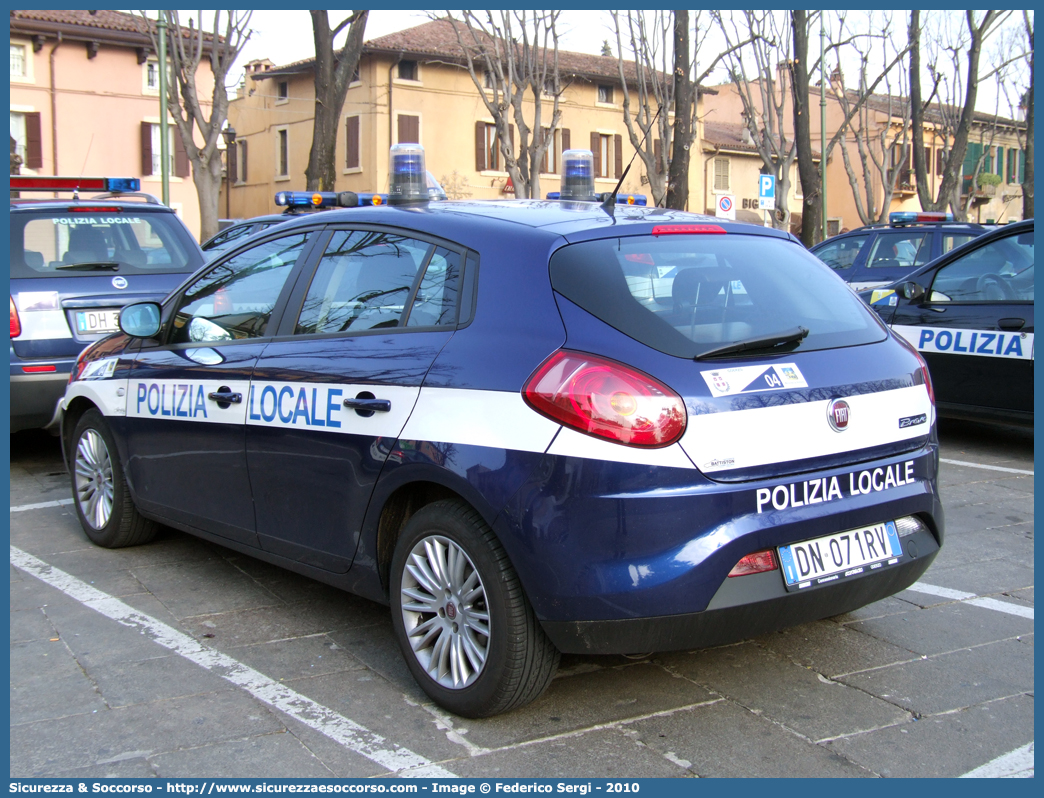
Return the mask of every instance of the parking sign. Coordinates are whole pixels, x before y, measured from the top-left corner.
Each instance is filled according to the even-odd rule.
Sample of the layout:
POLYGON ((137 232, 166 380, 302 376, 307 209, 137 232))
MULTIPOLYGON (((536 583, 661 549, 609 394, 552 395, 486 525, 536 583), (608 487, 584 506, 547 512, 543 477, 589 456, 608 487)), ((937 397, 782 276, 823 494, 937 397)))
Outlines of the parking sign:
POLYGON ((774 210, 776 206, 775 203, 775 183, 776 179, 774 175, 760 175, 759 180, 759 210, 774 210))
POLYGON ((724 194, 718 196, 716 211, 715 215, 720 218, 727 218, 734 221, 736 217, 734 196, 730 195, 724 194))

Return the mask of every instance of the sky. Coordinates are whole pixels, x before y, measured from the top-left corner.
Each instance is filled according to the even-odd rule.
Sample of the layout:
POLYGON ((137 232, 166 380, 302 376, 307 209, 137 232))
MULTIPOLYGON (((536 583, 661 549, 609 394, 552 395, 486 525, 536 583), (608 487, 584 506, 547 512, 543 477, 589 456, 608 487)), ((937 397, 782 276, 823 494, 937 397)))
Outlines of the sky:
MULTIPOLYGON (((310 16, 305 9, 293 10, 254 10, 250 23, 253 33, 229 77, 229 90, 233 89, 241 80, 245 64, 254 59, 270 58, 277 66, 312 57, 314 50, 310 16)), ((559 21, 560 45, 561 49, 598 54, 607 39, 615 53, 616 47, 615 34, 611 28, 612 22, 607 12, 592 10, 564 10, 559 21)), ((431 13, 445 14, 441 11, 375 9, 370 11, 366 31, 367 40, 419 25, 429 20, 431 13)), ((1011 112, 1001 98, 1001 107, 997 108, 997 93, 995 85, 981 84, 977 110, 1008 116, 1011 112)), ((905 18, 908 12, 895 12, 897 35, 905 39, 905 18)), ((332 11, 327 12, 333 26, 349 15, 351 11, 332 11)), ((859 72, 855 64, 846 69, 846 82, 851 82, 859 72)), ((950 22, 958 26, 962 24, 963 12, 954 12, 950 22)), ((724 82, 728 77, 720 71, 711 77, 711 83, 724 82)), ((708 54, 715 48, 715 41, 708 40, 701 51, 708 54)), ((206 30, 212 26, 212 13, 204 12, 206 30)), ((1021 25, 1021 16, 1015 14, 1010 25, 1021 25)), ((186 23, 187 17, 197 12, 182 11, 182 23, 186 23)), ((813 41, 814 49, 818 50, 818 41, 813 41)), ((343 33, 336 43, 343 43, 343 33)))

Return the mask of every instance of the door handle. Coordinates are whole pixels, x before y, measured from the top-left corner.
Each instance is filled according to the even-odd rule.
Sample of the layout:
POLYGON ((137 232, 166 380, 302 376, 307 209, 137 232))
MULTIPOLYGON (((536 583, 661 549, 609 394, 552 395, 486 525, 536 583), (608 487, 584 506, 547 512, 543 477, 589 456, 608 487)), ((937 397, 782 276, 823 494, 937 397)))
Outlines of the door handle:
POLYGON ((356 398, 347 398, 343 400, 344 406, 358 411, 381 412, 388 412, 392 409, 390 400, 361 397, 356 398))
POLYGON ((1021 318, 1003 318, 998 321, 998 327, 1003 330, 1008 331, 1017 331, 1021 329, 1025 326, 1025 320, 1021 318))
POLYGON ((220 405, 225 404, 238 403, 242 403, 242 394, 238 392, 232 392, 227 389, 223 388, 208 394, 208 398, 216 402, 220 405))

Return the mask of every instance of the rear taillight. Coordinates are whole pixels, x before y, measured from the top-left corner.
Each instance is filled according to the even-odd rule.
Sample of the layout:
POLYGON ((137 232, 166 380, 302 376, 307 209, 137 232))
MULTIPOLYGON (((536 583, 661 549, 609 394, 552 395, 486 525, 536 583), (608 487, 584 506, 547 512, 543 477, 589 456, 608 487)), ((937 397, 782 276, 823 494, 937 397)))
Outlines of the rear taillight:
POLYGON ((727 577, 735 577, 771 571, 776 570, 777 566, 775 556, 772 550, 765 550, 749 554, 739 560, 727 577))
POLYGON ((21 328, 19 316, 12 296, 10 299, 10 336, 12 339, 20 336, 21 332, 21 328))
POLYGON ((912 343, 897 333, 896 336, 897 340, 911 352, 917 360, 919 364, 919 371, 933 407, 935 406, 935 401, 934 390, 927 362, 918 350, 914 347, 912 343))
POLYGON ((684 431, 687 417, 684 402, 674 391, 648 375, 615 361, 585 353, 560 350, 549 357, 528 381, 523 391, 526 402, 541 414, 583 433, 630 446, 655 448, 669 445, 677 441, 684 431))

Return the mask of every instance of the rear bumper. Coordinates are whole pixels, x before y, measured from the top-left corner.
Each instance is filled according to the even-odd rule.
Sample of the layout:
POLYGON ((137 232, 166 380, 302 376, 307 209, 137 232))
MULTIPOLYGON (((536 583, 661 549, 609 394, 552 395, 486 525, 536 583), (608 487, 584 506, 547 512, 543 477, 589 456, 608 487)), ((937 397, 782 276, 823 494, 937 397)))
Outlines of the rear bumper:
MULTIPOLYGON (((66 391, 73 360, 46 365, 55 365, 57 371, 31 374, 22 373, 21 367, 12 363, 10 379, 11 423, 11 433, 28 429, 49 428, 58 420, 58 404, 66 391)), ((45 365, 35 362, 31 365, 45 365)))
POLYGON ((920 532, 903 539, 904 557, 902 562, 889 568, 850 580, 813 588, 805 592, 787 593, 780 571, 726 579, 704 612, 631 619, 587 621, 543 621, 542 626, 554 644, 564 653, 589 654, 629 654, 702 648, 726 644, 770 633, 787 627, 849 612, 904 590, 917 581, 932 563, 940 547, 930 532, 920 532))

